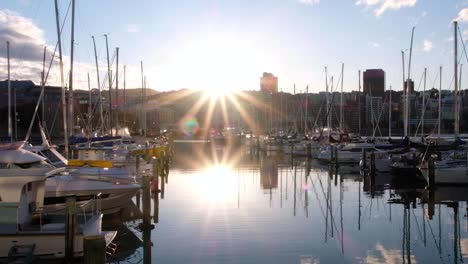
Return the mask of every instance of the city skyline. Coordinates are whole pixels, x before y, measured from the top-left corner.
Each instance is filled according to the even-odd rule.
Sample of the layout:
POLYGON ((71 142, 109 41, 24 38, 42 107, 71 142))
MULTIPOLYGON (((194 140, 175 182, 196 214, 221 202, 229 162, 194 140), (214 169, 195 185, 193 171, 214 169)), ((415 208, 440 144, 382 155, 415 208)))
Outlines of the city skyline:
MULTIPOLYGON (((231 3, 220 1, 191 1, 183 2, 161 1, 143 1, 138 5, 130 5, 125 1, 115 1, 110 9, 103 2, 77 1, 75 20, 75 64, 74 85, 76 89, 87 89, 87 72, 91 74, 92 86, 96 88, 94 58, 91 35, 96 36, 101 75, 105 74, 105 47, 103 34, 109 34, 111 57, 117 45, 120 49, 120 66, 127 65, 127 87, 141 87, 139 61, 143 61, 149 87, 161 91, 176 90, 184 88, 203 89, 260 90, 259 78, 263 72, 270 72, 278 77, 278 90, 292 92, 295 83, 297 93, 309 85, 309 92, 325 91, 325 77, 324 66, 328 67, 329 75, 339 79, 342 61, 345 65, 344 91, 358 90, 358 69, 362 73, 367 69, 381 69, 385 70, 387 90, 391 84, 394 90, 402 90, 401 51, 409 48, 412 27, 416 26, 413 48, 411 75, 417 91, 424 67, 428 67, 428 87, 438 87, 437 77, 439 66, 443 66, 443 89, 450 89, 453 72, 453 29, 450 21, 457 19, 463 35, 463 40, 467 39, 468 1, 374 0, 343 1, 333 0, 292 0, 288 1, 238 1, 231 3)), ((0 4, 0 46, 1 79, 6 79, 6 40, 11 41, 12 67, 12 79, 31 79, 38 82, 42 65, 42 46, 46 43, 51 51, 57 38, 56 33, 53 1, 35 1, 21 0, 0 4)), ((70 50, 70 15, 68 15, 62 38, 64 55, 68 57, 70 50)), ((53 67, 51 85, 57 85, 58 62, 53 67)), ((60 4, 60 15, 64 18, 69 2, 64 0, 60 4)), ((467 62, 462 45, 458 45, 462 64, 467 62)), ((123 66, 119 68, 119 86, 123 88, 122 79, 123 66)), ((65 63, 65 72, 69 68, 67 57, 65 63)))

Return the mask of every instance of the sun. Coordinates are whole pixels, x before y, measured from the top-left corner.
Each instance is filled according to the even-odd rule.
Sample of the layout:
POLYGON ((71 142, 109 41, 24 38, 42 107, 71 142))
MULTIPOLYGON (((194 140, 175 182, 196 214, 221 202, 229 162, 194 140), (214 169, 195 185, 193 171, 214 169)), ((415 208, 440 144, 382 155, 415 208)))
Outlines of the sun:
POLYGON ((234 91, 233 90, 233 89, 226 88, 222 89, 224 88, 206 87, 208 88, 203 89, 203 92, 208 96, 211 98, 215 98, 228 97, 232 95, 234 91))

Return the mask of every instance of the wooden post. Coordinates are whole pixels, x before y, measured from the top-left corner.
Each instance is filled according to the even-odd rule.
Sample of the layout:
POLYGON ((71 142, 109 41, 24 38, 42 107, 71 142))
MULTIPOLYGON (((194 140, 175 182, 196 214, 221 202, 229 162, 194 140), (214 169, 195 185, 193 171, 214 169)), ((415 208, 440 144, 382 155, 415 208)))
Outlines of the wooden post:
POLYGON ((65 237, 65 258, 68 264, 69 263, 73 263, 74 253, 74 248, 75 230, 76 220, 75 215, 76 207, 75 209, 76 201, 76 197, 74 196, 68 196, 70 197, 66 197, 66 214, 65 237))
POLYGON ((105 239, 103 235, 91 235, 83 238, 84 259, 84 263, 87 264, 98 264, 105 263, 106 261, 106 243, 105 239))
POLYGON ((428 162, 428 189, 430 190, 434 190, 435 188, 435 174, 434 161, 432 157, 429 157, 428 162))
POLYGON ((334 150, 335 166, 336 167, 338 168, 339 167, 339 163, 338 160, 339 162, 338 155, 338 149, 335 145, 334 150))
POLYGON ((306 147, 307 145, 307 153, 306 151, 307 155, 307 159, 310 159, 311 157, 311 146, 312 148, 311 143, 307 143, 306 147))
POLYGON ((138 179, 140 168, 140 155, 137 154, 136 157, 136 176, 138 179))
POLYGON ((376 171, 375 164, 375 155, 374 151, 371 151, 370 158, 370 173, 371 175, 375 175, 376 171))
POLYGON ((143 211, 143 221, 141 225, 140 224, 140 229, 144 230, 147 229, 153 229, 154 227, 155 226, 151 224, 151 219, 150 212, 151 214, 150 205, 150 179, 149 175, 143 175, 143 184, 142 189, 143 193, 142 197, 143 211))
POLYGON ((366 171, 367 169, 367 157, 366 150, 364 147, 362 150, 361 161, 362 159, 362 170, 366 171))
POLYGON ((330 147, 330 164, 333 164, 334 162, 334 146, 332 145, 328 146, 330 147))

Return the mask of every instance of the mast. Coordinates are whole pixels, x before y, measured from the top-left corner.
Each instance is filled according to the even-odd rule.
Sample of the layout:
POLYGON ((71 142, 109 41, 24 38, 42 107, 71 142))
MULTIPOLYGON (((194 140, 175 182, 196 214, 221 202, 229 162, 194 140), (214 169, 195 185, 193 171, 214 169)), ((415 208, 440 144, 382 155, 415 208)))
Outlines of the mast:
POLYGON ((304 135, 307 135, 308 130, 307 126, 308 120, 308 85, 306 86, 305 103, 305 111, 304 128, 304 135))
POLYGON ((425 136, 424 135, 424 123, 425 113, 426 105, 425 98, 426 86, 427 68, 424 68, 424 81, 423 94, 422 101, 423 99, 422 106, 423 109, 422 109, 421 132, 421 137, 425 136))
MULTIPOLYGON (((296 130, 298 130, 297 125, 297 113, 295 110, 294 115, 294 125, 295 133, 299 132, 296 130)), ((293 96, 294 100, 294 102, 297 106, 296 97, 296 86, 294 82, 293 90, 294 98, 293 96)))
POLYGON ((453 21, 454 29, 454 82, 455 102, 455 118, 454 131, 454 135, 455 139, 457 139, 459 134, 459 117, 458 108, 459 110, 458 103, 459 103, 458 96, 458 64, 457 57, 458 59, 457 34, 457 27, 458 29, 457 21, 453 21))
POLYGON ((408 74, 406 90, 405 103, 405 128, 404 135, 405 137, 408 136, 409 124, 409 103, 411 93, 410 88, 410 83, 411 79, 410 75, 412 54, 413 41, 414 35, 415 26, 414 28, 413 26, 412 31, 410 46, 410 51, 408 67, 408 74))
POLYGON ((328 91, 329 93, 328 80, 328 74, 327 67, 325 67, 325 71, 326 89, 326 106, 327 112, 326 110, 327 125, 327 129, 328 139, 330 136, 330 119, 329 117, 330 115, 329 110, 330 112, 329 106, 330 108, 329 96, 328 91))
POLYGON ((89 95, 88 102, 88 130, 88 136, 90 136, 92 132, 92 97, 91 88, 89 72, 88 72, 87 76, 88 84, 88 97, 89 95))
POLYGON ((106 34, 104 34, 105 39, 106 43, 107 62, 108 69, 108 73, 109 91, 109 125, 110 135, 113 136, 113 130, 112 109, 112 97, 111 93, 112 85, 112 78, 110 66, 110 62, 108 44, 108 35, 106 34))
POLYGON ((389 118, 388 128, 389 130, 389 138, 391 138, 391 132, 392 116, 392 86, 390 85, 389 102, 388 106, 389 118))
POLYGON ((75 0, 71 0, 72 7, 71 28, 71 41, 70 46, 71 44, 70 55, 70 62, 69 81, 68 102, 68 109, 69 135, 72 136, 74 131, 74 122, 73 101, 73 72, 74 50, 74 30, 75 8, 75 0))
POLYGON ((403 83, 402 81, 403 87, 403 103, 404 107, 403 108, 404 114, 403 118, 404 128, 404 137, 408 136, 407 135, 407 130, 406 111, 406 101, 407 85, 405 77, 405 53, 402 49, 401 53, 402 59, 402 75, 403 83))
POLYGON ((96 37, 92 36, 94 49, 95 57, 96 70, 97 80, 97 85, 99 93, 99 101, 100 121, 100 131, 102 135, 104 132, 104 120, 103 111, 102 96, 100 78, 99 71, 99 67, 97 53, 96 47, 95 38, 96 37))
POLYGON ((126 105, 126 65, 125 64, 123 70, 124 72, 123 92, 123 103, 124 107, 123 118, 123 124, 125 128, 126 126, 126 110, 127 112, 126 105))
POLYGON ((61 94, 62 112, 63 122, 64 136, 65 154, 65 158, 68 159, 68 138, 67 119, 66 110, 65 89, 64 84, 63 63, 62 52, 61 41, 61 37, 60 24, 59 13, 58 4, 57 0, 55 0, 56 25, 57 31, 58 40, 59 58, 60 71, 61 89, 61 94))
POLYGON ((144 121, 144 135, 146 138, 147 132, 147 108, 146 91, 146 83, 147 85, 146 78, 146 74, 144 77, 144 87, 143 91, 144 105, 144 113, 143 117, 144 121))
POLYGON ((119 106, 119 99, 118 84, 119 84, 118 80, 119 72, 118 73, 119 67, 119 47, 117 47, 116 50, 116 81, 115 90, 116 92, 117 112, 115 120, 116 126, 116 135, 120 134, 119 133, 119 110, 118 112, 119 106))
POLYGON ((359 111, 358 118, 358 130, 360 137, 361 135, 361 81, 360 83, 361 77, 361 72, 359 69, 358 74, 358 113, 359 111))
MULTIPOLYGON (((328 130, 328 138, 330 138, 331 134, 332 119, 331 119, 333 111, 333 108, 330 101, 329 104, 329 111, 327 116, 328 130)), ((333 83, 333 76, 331 76, 331 85, 330 92, 333 91, 334 84, 333 83)), ((327 95, 328 93, 328 87, 327 89, 327 95)))
POLYGON ((440 139, 441 127, 441 100, 442 82, 442 66, 440 66, 440 74, 439 72, 440 80, 439 88, 438 105, 438 136, 440 139))
MULTIPOLYGON (((10 68, 10 42, 8 41, 6 42, 7 46, 7 71, 8 79, 7 83, 8 89, 8 136, 10 140, 10 142, 13 142, 13 135, 11 111, 12 99, 11 87, 10 68)), ((16 119, 16 110, 15 112, 15 121, 16 119)))
POLYGON ((142 80, 141 87, 142 87, 141 94, 141 103, 142 105, 140 113, 141 113, 140 119, 141 121, 140 128, 142 131, 144 136, 145 134, 146 136, 146 124, 144 123, 145 121, 144 115, 146 114, 146 105, 144 102, 144 83, 145 83, 143 71, 143 63, 142 61, 140 62, 141 68, 141 82, 142 80))
POLYGON ((343 133, 344 131, 344 122, 343 101, 343 90, 344 68, 344 63, 342 63, 341 78, 341 85, 340 102, 340 123, 339 128, 340 126, 340 132, 343 133))
MULTIPOLYGON (((43 64, 41 76, 41 89, 44 90, 45 90, 45 68, 46 50, 46 46, 44 46, 43 59, 43 64)), ((41 100, 42 104, 41 111, 42 109, 42 126, 45 130, 46 126, 45 115, 45 102, 44 95, 41 100)))
POLYGON ((11 108, 11 87, 10 68, 10 45, 9 41, 6 42, 7 48, 7 71, 8 79, 7 83, 8 89, 8 136, 10 140, 10 142, 13 142, 12 131, 12 127, 11 108))

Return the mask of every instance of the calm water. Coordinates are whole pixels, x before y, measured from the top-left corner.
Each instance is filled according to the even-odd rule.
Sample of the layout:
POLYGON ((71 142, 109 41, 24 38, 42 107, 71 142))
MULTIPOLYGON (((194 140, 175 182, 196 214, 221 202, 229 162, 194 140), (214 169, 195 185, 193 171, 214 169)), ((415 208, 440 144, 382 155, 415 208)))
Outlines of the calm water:
POLYGON ((467 207, 468 189, 443 187, 430 194, 424 188, 424 184, 400 177, 396 179, 388 175, 378 175, 373 179, 341 170, 330 173, 327 166, 288 157, 250 154, 248 149, 230 150, 179 144, 176 150, 176 156, 159 202, 159 209, 153 203, 152 216, 156 209, 156 228, 145 238, 148 251, 133 236, 143 238, 142 233, 134 229, 141 220, 127 221, 117 242, 120 251, 114 263, 143 263, 144 255, 149 263, 460 263, 468 261, 468 232, 467 207), (432 198, 436 203, 428 203, 432 198))

